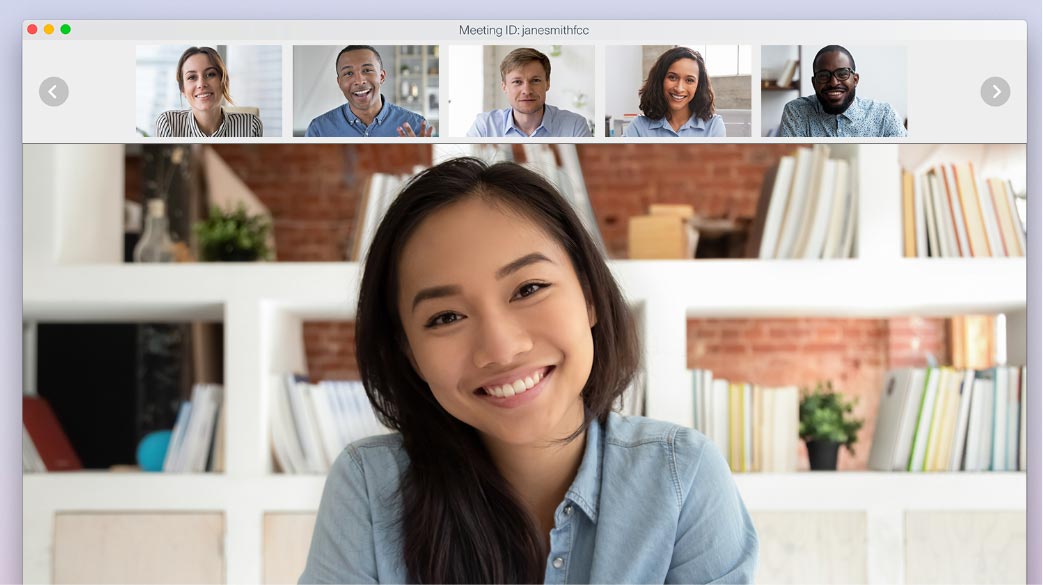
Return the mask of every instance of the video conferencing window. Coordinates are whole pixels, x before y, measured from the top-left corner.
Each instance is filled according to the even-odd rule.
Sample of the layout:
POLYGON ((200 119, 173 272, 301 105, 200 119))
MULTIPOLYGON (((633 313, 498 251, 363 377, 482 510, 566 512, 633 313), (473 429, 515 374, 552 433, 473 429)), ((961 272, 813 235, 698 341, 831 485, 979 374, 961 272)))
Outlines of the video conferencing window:
POLYGON ((1027 54, 1024 21, 848 22, 832 29, 810 22, 372 22, 351 38, 337 22, 33 21, 23 26, 23 558, 25 582, 567 581, 572 582, 1025 582, 1026 563, 1027 371, 1027 54), (120 69, 98 76, 98 61, 120 69))

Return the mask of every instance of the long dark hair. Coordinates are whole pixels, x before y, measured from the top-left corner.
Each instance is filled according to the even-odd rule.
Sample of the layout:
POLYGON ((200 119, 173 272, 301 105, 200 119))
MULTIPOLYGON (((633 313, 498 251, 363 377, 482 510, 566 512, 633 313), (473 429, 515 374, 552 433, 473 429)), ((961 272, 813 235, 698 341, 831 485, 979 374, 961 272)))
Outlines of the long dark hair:
POLYGON ((585 422, 569 439, 575 438, 595 419, 602 423, 631 380, 639 364, 637 335, 629 309, 601 254, 568 202, 543 177, 512 162, 489 166, 474 158, 455 158, 414 176, 391 206, 377 230, 366 258, 356 318, 356 354, 362 383, 383 424, 400 432, 410 461, 401 483, 404 560, 410 578, 420 583, 542 583, 547 552, 536 523, 495 466, 476 430, 453 417, 439 404, 412 366, 405 350, 408 346, 397 309, 398 265, 403 248, 413 232, 431 213, 469 197, 481 197, 531 218, 563 247, 570 259, 588 302, 593 306, 598 320, 592 329, 594 357, 590 376, 582 390, 585 422))
POLYGON ((670 66, 679 59, 691 59, 696 61, 699 70, 696 94, 688 105, 690 112, 706 122, 715 114, 714 94, 702 54, 692 49, 680 46, 669 49, 658 58, 651 68, 647 78, 639 91, 640 99, 639 108, 646 117, 655 120, 664 118, 668 112, 666 95, 663 89, 663 84, 670 66))

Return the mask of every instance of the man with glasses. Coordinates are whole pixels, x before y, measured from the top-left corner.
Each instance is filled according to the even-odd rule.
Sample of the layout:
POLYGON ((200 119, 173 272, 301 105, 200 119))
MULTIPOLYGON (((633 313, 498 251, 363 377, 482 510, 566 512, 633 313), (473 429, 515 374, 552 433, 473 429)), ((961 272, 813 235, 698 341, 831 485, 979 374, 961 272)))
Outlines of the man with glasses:
POLYGON ((838 45, 828 45, 819 51, 812 62, 815 96, 805 96, 787 103, 784 108, 779 135, 783 137, 906 137, 907 133, 893 108, 887 103, 856 97, 856 90, 859 79, 854 59, 848 50, 838 45))

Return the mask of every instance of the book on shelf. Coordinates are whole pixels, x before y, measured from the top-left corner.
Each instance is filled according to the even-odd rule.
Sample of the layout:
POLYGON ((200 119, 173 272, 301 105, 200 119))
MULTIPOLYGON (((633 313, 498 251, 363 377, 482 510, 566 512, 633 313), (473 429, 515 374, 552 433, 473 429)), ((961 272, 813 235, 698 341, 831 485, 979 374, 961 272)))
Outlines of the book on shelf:
POLYGON ((23 473, 37 473, 46 472, 47 468, 43 460, 35 446, 23 422, 22 447, 22 469, 23 473))
POLYGON ((46 471, 66 471, 82 469, 82 464, 49 404, 43 397, 22 395, 23 437, 23 471, 41 472, 46 471), (25 469, 28 457, 31 469, 25 469))
POLYGON ((796 386, 770 387, 715 378, 712 371, 704 369, 688 370, 690 392, 678 392, 671 396, 669 402, 664 408, 675 414, 670 420, 693 428, 705 435, 720 451, 734 472, 788 472, 796 470, 797 460, 799 392, 796 386))
POLYGON ((383 173, 373 173, 367 182, 359 201, 354 228, 354 235, 350 257, 354 261, 361 261, 365 259, 369 246, 375 235, 378 226, 397 194, 409 176, 383 173))
POLYGON ((292 474, 325 473, 347 445, 362 438, 389 432, 378 420, 360 381, 323 381, 311 384, 306 377, 291 374, 283 376, 277 375, 272 377, 273 396, 271 414, 271 441, 275 463, 282 472, 292 474))
POLYGON ((960 315, 951 317, 948 321, 951 359, 953 367, 960 369, 983 369, 992 365, 996 354, 997 322, 995 315, 960 315))
POLYGON ((1014 191, 1010 180, 996 177, 980 177, 971 162, 935 164, 917 173, 903 171, 903 256, 908 257, 1017 257, 1025 255, 1025 229, 1016 207, 1014 191))
POLYGON ((214 470, 219 458, 223 460, 223 456, 218 457, 215 451, 223 446, 223 439, 217 439, 217 434, 224 431, 217 429, 223 402, 223 387, 217 384, 195 384, 192 389, 190 400, 183 402, 180 406, 171 438, 163 463, 163 471, 174 473, 200 473, 214 470))
POLYGON ((830 158, 829 148, 825 145, 816 145, 810 148, 800 147, 794 156, 782 156, 778 165, 767 172, 746 255, 765 259, 784 259, 797 258, 810 259, 851 257, 852 252, 857 211, 848 160, 830 158))
MULTIPOLYGON (((557 187, 565 199, 570 202, 581 222, 602 251, 606 249, 589 197, 578 153, 574 144, 526 144, 522 145, 526 160, 524 166, 542 175, 557 187)), ((357 205, 351 246, 347 253, 349 259, 356 262, 364 260, 379 224, 396 197, 412 176, 420 171, 419 167, 411 174, 373 173, 364 186, 357 205)), ((471 155, 491 163, 512 159, 510 148, 504 150, 492 145, 464 145, 471 148, 462 150, 455 148, 451 151, 452 156, 471 155)))
POLYGON ((785 63, 776 81, 776 85, 781 88, 790 88, 793 82, 797 67, 797 60, 788 59, 785 63))
POLYGON ((1024 471, 1027 429, 1023 421, 1025 416, 1024 389, 1026 385, 1026 369, 1022 367, 997 366, 979 370, 948 367, 902 368, 888 372, 878 411, 868 468, 882 471, 1024 471))

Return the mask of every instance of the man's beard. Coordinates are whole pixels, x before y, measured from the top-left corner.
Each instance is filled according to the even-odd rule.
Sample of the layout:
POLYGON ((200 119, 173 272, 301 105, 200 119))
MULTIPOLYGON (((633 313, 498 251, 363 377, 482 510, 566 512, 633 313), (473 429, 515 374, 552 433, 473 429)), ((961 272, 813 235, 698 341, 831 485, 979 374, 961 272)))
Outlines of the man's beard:
POLYGON ((847 93, 845 98, 841 104, 837 106, 833 106, 825 102, 816 92, 816 96, 820 104, 825 112, 831 115, 839 115, 844 113, 854 101, 856 94, 856 88, 851 88, 847 93))

